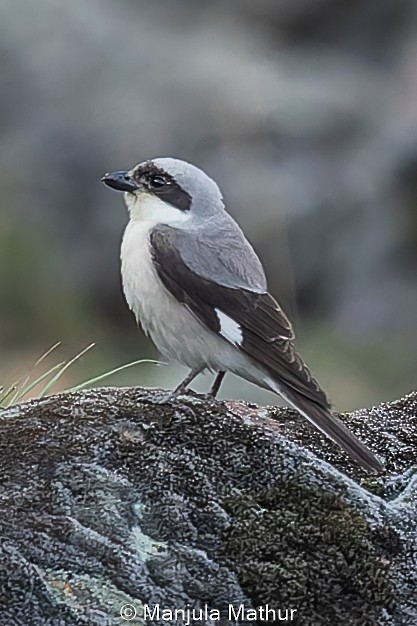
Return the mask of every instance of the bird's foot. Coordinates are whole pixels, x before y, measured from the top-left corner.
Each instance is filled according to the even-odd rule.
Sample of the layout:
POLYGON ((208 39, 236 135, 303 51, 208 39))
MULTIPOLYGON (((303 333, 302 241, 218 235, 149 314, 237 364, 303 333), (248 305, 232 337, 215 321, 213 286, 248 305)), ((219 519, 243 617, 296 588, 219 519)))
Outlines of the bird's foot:
POLYGON ((185 395, 189 396, 195 394, 185 385, 182 384, 173 390, 169 390, 158 392, 153 398, 156 404, 169 404, 176 403, 179 397, 185 395))

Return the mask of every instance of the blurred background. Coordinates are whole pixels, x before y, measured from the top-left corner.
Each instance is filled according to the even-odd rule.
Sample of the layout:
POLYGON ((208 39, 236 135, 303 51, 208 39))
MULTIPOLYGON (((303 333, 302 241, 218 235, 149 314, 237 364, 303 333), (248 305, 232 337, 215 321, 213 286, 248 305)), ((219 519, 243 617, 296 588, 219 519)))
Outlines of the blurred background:
MULTIPOLYGON (((264 262, 272 293, 279 299, 295 323, 300 350, 340 411, 392 399, 417 387, 417 4, 412 0, 216 0, 209 3, 186 0, 71 0, 1 0, 0 13, 0 385, 6 386, 30 372, 35 360, 58 340, 62 344, 35 372, 74 355, 93 341, 96 345, 61 377, 57 388, 65 388, 138 358, 158 358, 153 348, 138 330, 122 296, 119 275, 119 245, 127 217, 121 197, 98 182, 105 171, 128 169, 137 162, 157 156, 177 156, 202 167, 219 183, 231 214, 239 221, 264 262)), ((181 367, 144 364, 115 375, 104 384, 176 385, 185 372, 181 367)), ((276 399, 229 375, 221 395, 269 403, 276 399)), ((211 376, 204 376, 195 388, 203 391, 210 386, 211 376)))

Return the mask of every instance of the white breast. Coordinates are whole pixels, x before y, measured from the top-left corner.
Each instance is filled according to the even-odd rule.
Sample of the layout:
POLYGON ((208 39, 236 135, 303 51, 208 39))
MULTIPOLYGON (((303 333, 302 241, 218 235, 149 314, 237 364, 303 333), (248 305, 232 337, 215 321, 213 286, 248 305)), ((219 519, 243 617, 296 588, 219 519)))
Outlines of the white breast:
POLYGON ((131 221, 126 228, 121 248, 122 274, 122 283, 127 302, 146 334, 148 334, 158 349, 165 358, 176 360, 192 368, 196 368, 205 365, 207 348, 202 340, 209 332, 204 327, 185 306, 177 302, 173 296, 166 290, 158 277, 153 265, 150 253, 149 235, 153 225, 146 222, 131 221))
POLYGON ((149 236, 152 225, 147 222, 130 221, 126 228, 122 241, 121 252, 121 265, 122 283, 125 296, 128 305, 144 328, 145 332, 148 332, 148 321, 152 321, 151 308, 164 304, 160 300, 165 294, 155 294, 156 275, 151 260, 149 245, 149 236), (152 300, 155 295, 158 301, 151 305, 152 300))
POLYGON ((229 343, 209 330, 190 312, 188 308, 180 303, 165 289, 154 268, 150 253, 149 235, 155 224, 148 221, 131 220, 126 229, 121 246, 121 266, 123 290, 128 304, 145 332, 149 335, 162 355, 169 360, 176 360, 193 369, 206 367, 214 371, 230 370, 243 375, 246 359, 229 343))
POLYGON ((153 228, 159 223, 175 224, 188 219, 187 215, 148 193, 134 195, 127 193, 125 199, 131 217, 124 234, 121 250, 121 261, 122 283, 127 303, 146 333, 151 336, 160 349, 155 336, 161 315, 165 323, 173 307, 180 306, 164 288, 159 279, 153 266, 150 251, 149 235, 153 228))

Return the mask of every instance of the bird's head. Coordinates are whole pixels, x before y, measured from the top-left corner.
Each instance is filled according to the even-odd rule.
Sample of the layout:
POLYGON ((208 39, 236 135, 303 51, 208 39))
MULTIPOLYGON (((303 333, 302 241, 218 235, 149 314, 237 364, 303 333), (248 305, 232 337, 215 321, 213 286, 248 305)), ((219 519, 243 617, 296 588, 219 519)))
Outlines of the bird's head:
POLYGON ((200 169, 191 164, 181 160, 172 158, 157 158, 140 163, 129 171, 118 171, 107 174, 102 178, 102 182, 112 189, 124 192, 126 204, 128 208, 132 219, 143 220, 175 226, 182 224, 192 223, 200 218, 206 219, 221 211, 224 207, 220 191, 216 183, 200 169))

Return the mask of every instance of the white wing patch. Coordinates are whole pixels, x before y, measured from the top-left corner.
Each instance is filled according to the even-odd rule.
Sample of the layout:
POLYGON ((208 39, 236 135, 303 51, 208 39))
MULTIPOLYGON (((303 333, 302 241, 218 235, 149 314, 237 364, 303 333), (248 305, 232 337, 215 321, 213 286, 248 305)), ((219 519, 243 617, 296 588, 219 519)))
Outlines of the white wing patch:
POLYGON ((242 330, 239 324, 234 320, 230 317, 225 314, 219 309, 215 309, 218 318, 220 323, 220 334, 227 340, 234 345, 241 346, 243 341, 243 335, 242 330))

